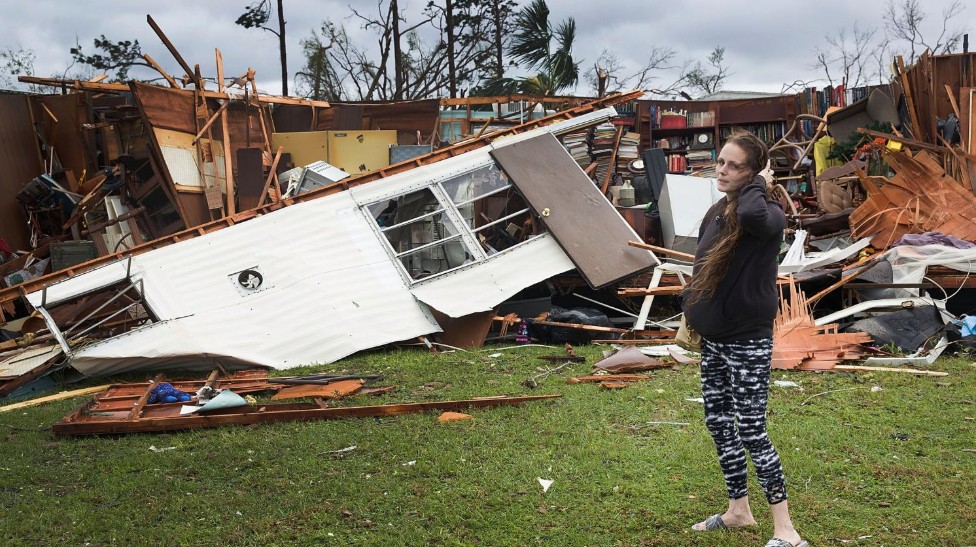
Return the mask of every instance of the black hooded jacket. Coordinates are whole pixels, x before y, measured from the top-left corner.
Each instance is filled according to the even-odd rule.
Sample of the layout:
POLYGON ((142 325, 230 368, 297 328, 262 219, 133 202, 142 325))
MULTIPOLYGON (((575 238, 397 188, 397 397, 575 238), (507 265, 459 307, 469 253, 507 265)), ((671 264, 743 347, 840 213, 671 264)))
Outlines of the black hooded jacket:
MULTIPOLYGON (((766 198, 766 181, 758 175, 740 190, 737 214, 742 234, 731 257, 727 272, 716 288, 713 297, 691 302, 687 294, 683 299, 682 305, 686 321, 706 339, 717 342, 727 342, 772 337, 773 323, 777 312, 779 297, 776 286, 777 260, 786 224, 785 214, 778 202, 766 198)), ((702 259, 721 237, 727 198, 722 198, 708 210, 700 228, 693 272, 698 273, 702 259)))

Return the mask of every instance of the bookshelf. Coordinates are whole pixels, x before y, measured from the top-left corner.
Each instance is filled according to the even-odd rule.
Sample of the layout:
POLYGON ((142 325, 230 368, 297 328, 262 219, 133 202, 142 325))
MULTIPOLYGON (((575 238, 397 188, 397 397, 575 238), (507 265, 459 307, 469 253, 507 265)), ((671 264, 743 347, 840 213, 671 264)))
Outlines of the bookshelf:
POLYGON ((644 148, 655 147, 666 149, 665 155, 668 172, 684 174, 712 164, 715 158, 715 148, 718 112, 710 102, 669 101, 646 101, 639 105, 637 113, 637 121, 642 144, 644 148))
POLYGON ((700 167, 712 165, 722 144, 735 127, 739 127, 753 132, 769 145, 781 138, 795 117, 797 109, 795 95, 756 98, 700 101, 673 101, 639 100, 636 111, 636 121, 642 149, 654 147, 668 148, 665 153, 668 163, 669 172, 690 172, 700 167), (670 164, 673 156, 675 164, 670 164), (684 120, 678 118, 682 113, 684 120), (685 158, 683 164, 679 157, 685 158))

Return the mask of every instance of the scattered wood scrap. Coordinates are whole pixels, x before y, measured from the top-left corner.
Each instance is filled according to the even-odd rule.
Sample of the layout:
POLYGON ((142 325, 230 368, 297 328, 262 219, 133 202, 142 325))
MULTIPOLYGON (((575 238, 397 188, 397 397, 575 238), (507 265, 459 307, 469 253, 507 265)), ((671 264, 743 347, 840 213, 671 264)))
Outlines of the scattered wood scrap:
POLYGON ((867 333, 838 333, 838 324, 832 324, 820 326, 816 325, 804 294, 791 279, 788 285, 790 291, 788 299, 781 294, 779 313, 774 322, 772 368, 781 369, 816 370, 831 370, 845 360, 857 360, 864 357, 861 345, 873 341, 867 333))
POLYGON ((849 217, 852 234, 855 238, 872 237, 870 244, 876 248, 886 248, 906 234, 930 232, 934 231, 952 235, 968 241, 976 241, 976 198, 958 182, 947 175, 940 164, 926 151, 917 152, 914 156, 907 152, 885 152, 884 159, 897 174, 882 185, 858 170, 861 182, 868 194, 867 198, 849 217))

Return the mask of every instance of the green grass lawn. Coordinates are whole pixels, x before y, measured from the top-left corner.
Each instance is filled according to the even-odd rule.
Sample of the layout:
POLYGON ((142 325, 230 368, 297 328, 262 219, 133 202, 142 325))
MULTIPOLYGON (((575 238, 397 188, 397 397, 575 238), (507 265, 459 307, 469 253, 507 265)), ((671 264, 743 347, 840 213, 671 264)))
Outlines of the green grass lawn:
MULTIPOLYGON (((769 512, 753 474, 750 485, 758 525, 751 530, 705 535, 688 531, 693 522, 725 508, 725 490, 711 441, 702 422, 699 382, 698 367, 685 365, 649 373, 649 379, 622 390, 604 390, 593 384, 565 384, 566 377, 588 373, 603 347, 577 347, 589 363, 568 365, 530 389, 522 383, 552 365, 536 357, 561 353, 561 348, 497 348, 435 355, 417 349, 361 354, 332 365, 281 372, 287 375, 326 371, 385 375, 382 385, 398 385, 398 391, 375 398, 349 398, 342 405, 459 399, 493 395, 562 394, 558 400, 471 411, 474 421, 439 423, 435 414, 267 425, 113 437, 57 438, 49 426, 84 402, 83 397, 0 414, 0 540, 5 545, 174 545, 762 545, 771 535, 769 512), (555 481, 545 493, 537 479, 555 481)), ((768 426, 787 473, 794 523, 812 545, 976 545, 976 364, 961 358, 942 358, 933 368, 951 373, 944 378, 892 373, 773 372, 773 379, 797 381, 799 387, 772 387, 768 426)))

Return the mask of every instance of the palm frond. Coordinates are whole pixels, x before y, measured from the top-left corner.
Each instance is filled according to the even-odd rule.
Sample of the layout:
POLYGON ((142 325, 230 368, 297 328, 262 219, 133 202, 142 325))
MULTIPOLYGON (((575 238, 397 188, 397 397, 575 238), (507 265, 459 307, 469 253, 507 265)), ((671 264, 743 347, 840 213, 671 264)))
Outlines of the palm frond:
POLYGON ((549 10, 544 0, 533 0, 530 4, 521 10, 516 17, 515 28, 510 47, 510 53, 515 60, 521 63, 526 63, 531 67, 538 67, 545 63, 550 51, 550 44, 552 37, 552 30, 548 20, 549 10))

